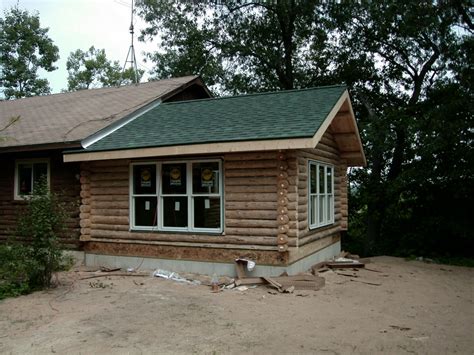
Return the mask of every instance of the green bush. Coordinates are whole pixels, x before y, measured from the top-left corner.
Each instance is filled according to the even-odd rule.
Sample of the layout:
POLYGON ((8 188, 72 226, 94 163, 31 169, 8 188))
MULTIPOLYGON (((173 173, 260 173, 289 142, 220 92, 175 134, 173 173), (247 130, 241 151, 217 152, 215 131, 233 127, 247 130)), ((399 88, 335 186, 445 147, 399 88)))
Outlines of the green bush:
POLYGON ((30 257, 30 248, 17 243, 10 243, 6 245, 0 245, 0 299, 25 294, 30 292, 30 287, 29 278, 30 272, 34 267, 35 262, 30 257))
POLYGON ((67 207, 60 203, 56 195, 48 191, 46 179, 42 179, 35 187, 35 195, 28 198, 28 202, 24 211, 18 219, 17 236, 21 238, 23 243, 16 241, 11 241, 7 244, 0 247, 0 299, 30 292, 51 286, 51 279, 54 272, 64 269, 65 262, 59 242, 59 234, 64 231, 67 207))

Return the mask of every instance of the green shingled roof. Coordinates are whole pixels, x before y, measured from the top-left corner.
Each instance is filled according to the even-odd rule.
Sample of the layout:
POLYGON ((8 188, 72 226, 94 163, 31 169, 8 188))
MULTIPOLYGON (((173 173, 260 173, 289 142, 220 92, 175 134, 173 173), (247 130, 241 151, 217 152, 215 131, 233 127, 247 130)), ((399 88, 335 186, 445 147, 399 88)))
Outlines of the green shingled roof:
POLYGON ((346 86, 328 86, 315 88, 219 98, 168 103, 164 103, 152 109, 121 128, 79 152, 101 151, 207 143, 277 139, 298 138, 304 138, 313 136, 346 89, 346 86))

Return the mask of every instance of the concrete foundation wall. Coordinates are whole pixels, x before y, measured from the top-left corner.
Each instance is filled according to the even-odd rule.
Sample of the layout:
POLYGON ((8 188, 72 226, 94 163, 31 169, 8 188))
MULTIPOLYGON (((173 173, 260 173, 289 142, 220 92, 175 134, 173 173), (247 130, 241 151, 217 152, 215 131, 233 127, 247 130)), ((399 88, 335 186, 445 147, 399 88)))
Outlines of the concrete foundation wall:
MULTIPOLYGON (((234 263, 205 262, 182 260, 161 259, 157 258, 106 255, 85 253, 85 262, 87 266, 103 266, 140 269, 143 270, 150 269, 148 270, 162 269, 177 272, 182 272, 204 274, 211 275, 215 273, 220 276, 236 276, 234 263)), ((311 266, 321 261, 327 260, 340 253, 341 247, 340 242, 337 242, 304 258, 299 260, 288 266, 277 266, 257 265, 253 271, 248 273, 249 276, 278 276, 285 271, 290 275, 292 275, 309 270, 311 266)))

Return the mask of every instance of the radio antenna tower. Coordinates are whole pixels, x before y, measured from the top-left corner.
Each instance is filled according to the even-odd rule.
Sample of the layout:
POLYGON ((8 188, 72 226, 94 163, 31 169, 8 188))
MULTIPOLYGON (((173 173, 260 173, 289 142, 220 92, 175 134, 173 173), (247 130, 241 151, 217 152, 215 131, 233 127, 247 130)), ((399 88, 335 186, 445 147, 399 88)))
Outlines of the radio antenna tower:
POLYGON ((131 44, 129 48, 128 52, 122 71, 122 76, 124 73, 125 69, 127 65, 127 63, 130 63, 130 65, 133 70, 133 80, 134 84, 138 84, 138 71, 136 58, 135 54, 134 43, 134 25, 133 20, 134 20, 133 16, 134 12, 134 0, 132 0, 131 3, 131 21, 129 29, 131 36, 131 44))

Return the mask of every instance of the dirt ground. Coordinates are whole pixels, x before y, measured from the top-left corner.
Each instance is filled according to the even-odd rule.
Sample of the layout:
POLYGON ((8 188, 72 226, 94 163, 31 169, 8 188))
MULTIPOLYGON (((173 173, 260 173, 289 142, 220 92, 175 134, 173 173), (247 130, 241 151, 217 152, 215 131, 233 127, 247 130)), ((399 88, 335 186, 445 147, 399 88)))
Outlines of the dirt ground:
POLYGON ((326 280, 326 285, 320 291, 296 291, 291 294, 276 294, 265 285, 243 291, 229 290, 211 294, 209 286, 184 284, 155 277, 133 277, 119 276, 80 280, 88 273, 75 271, 60 274, 61 285, 54 289, 0 302, 0 353, 25 354, 29 353, 88 354, 125 353, 183 353, 216 354, 239 353, 277 354, 345 354, 349 353, 418 354, 474 354, 474 316, 473 291, 474 269, 425 263, 388 257, 376 257, 366 266, 373 270, 343 271, 356 277, 342 276, 331 270, 321 274, 326 280))

